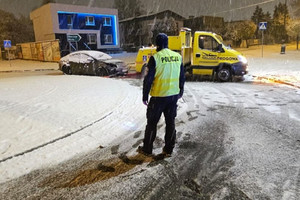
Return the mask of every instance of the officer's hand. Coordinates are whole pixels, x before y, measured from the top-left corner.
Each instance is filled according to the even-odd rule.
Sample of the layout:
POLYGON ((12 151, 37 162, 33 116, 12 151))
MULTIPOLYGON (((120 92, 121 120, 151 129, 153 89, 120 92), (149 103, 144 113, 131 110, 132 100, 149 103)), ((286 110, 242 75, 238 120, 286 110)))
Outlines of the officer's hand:
POLYGON ((143 101, 143 104, 147 106, 148 105, 148 101, 143 101))

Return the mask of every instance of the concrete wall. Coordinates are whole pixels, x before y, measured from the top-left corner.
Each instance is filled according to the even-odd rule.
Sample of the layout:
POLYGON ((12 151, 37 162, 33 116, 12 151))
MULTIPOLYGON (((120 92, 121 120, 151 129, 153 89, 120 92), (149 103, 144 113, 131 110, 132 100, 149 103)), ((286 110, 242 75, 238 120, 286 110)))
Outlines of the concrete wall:
POLYGON ((61 59, 60 55, 59 42, 58 40, 54 40, 50 41, 38 42, 27 43, 17 44, 17 48, 18 46, 21 54, 20 58, 23 59, 31 60, 48 61, 53 62, 53 61, 57 62, 61 59))
POLYGON ((53 20, 51 11, 50 6, 51 8, 51 4, 47 4, 35 10, 30 13, 30 18, 33 22, 34 31, 35 35, 35 39, 36 41, 53 40, 55 39, 54 28, 53 20))

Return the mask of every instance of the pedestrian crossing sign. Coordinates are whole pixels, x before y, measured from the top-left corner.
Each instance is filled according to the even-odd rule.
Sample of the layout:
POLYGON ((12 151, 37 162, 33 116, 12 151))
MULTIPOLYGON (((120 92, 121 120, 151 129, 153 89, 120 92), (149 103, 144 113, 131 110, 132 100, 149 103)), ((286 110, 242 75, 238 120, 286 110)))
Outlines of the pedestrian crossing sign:
POLYGON ((146 62, 147 60, 147 56, 144 55, 143 57, 143 61, 146 62))
POLYGON ((259 30, 266 30, 267 28, 267 22, 260 22, 259 25, 259 30))
POLYGON ((11 40, 4 40, 4 48, 11 48, 11 40))

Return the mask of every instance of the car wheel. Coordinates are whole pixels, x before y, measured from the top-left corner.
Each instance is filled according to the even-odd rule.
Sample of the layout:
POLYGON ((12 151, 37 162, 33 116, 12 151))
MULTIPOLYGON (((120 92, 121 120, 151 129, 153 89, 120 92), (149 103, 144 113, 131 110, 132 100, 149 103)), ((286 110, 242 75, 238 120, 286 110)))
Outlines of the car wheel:
POLYGON ((61 67, 61 71, 65 74, 66 74, 66 66, 64 65, 61 67))
POLYGON ((232 76, 229 68, 225 67, 226 68, 223 68, 219 70, 218 69, 217 76, 218 80, 222 82, 227 82, 231 80, 231 76, 232 76))
POLYGON ((96 69, 96 75, 99 76, 108 76, 109 75, 108 70, 104 67, 100 67, 96 69))
POLYGON ((70 66, 65 66, 62 68, 64 73, 68 75, 71 75, 72 74, 72 70, 71 70, 70 66))

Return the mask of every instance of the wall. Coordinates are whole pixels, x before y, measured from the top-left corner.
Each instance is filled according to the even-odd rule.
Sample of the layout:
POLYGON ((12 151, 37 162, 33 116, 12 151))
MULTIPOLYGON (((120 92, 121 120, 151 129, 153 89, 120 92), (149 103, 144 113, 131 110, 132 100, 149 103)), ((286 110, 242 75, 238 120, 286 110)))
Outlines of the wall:
POLYGON ((102 49, 109 48, 107 49, 115 48, 120 49, 119 34, 118 9, 99 8, 83 6, 62 4, 55 3, 51 3, 43 6, 35 10, 30 13, 30 17, 33 22, 36 41, 55 40, 57 34, 90 34, 92 33, 97 35, 97 49, 102 49), (116 37, 115 41, 113 45, 102 45, 100 41, 101 40, 99 27, 98 29, 61 29, 60 27, 58 15, 59 12, 64 13, 77 13, 82 16, 89 15, 107 15, 111 16, 115 19, 114 22, 114 28, 113 33, 114 31, 116 37))
POLYGON ((19 58, 27 60, 33 60, 44 61, 57 62, 61 59, 60 55, 59 40, 54 40, 50 41, 40 42, 31 43, 27 43, 17 44, 17 49, 19 50, 18 54, 19 58))
POLYGON ((54 5, 52 2, 51 7, 51 14, 53 17, 53 32, 57 34, 88 34, 92 33, 97 34, 98 41, 97 42, 97 49, 114 48, 120 48, 119 33, 119 32, 118 9, 101 8, 82 6, 75 5, 59 4, 55 3, 54 5), (58 17, 58 12, 65 13, 63 12, 77 13, 84 16, 87 15, 94 15, 96 16, 101 15, 106 16, 104 15, 113 16, 114 19, 115 17, 114 24, 115 23, 113 28, 116 36, 116 40, 114 45, 104 45, 100 43, 100 28, 95 30, 91 29, 60 29, 58 17))
POLYGON ((34 31, 35 35, 35 40, 38 41, 51 40, 55 39, 55 36, 53 30, 53 23, 51 14, 50 9, 50 5, 52 4, 47 4, 35 10, 30 13, 30 18, 33 22, 34 31))

